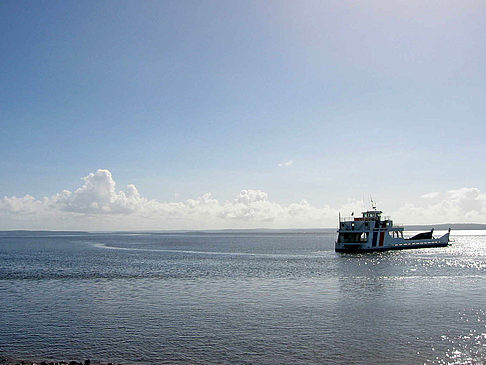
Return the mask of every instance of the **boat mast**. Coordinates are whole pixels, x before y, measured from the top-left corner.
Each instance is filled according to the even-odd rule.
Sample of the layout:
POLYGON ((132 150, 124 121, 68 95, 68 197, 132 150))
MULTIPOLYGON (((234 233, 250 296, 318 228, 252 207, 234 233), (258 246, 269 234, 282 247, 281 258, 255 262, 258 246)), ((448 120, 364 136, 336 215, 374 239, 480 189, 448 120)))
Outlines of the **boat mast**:
POLYGON ((372 197, 370 197, 370 198, 372 209, 376 211, 376 202, 373 201, 372 197))

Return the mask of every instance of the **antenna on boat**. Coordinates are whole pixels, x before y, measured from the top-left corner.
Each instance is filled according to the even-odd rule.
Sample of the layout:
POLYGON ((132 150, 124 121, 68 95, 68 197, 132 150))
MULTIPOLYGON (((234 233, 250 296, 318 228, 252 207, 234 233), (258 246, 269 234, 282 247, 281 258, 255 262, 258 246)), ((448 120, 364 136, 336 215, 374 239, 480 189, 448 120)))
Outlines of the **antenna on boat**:
POLYGON ((373 210, 376 210, 376 201, 375 203, 370 195, 370 197, 371 205, 373 210))

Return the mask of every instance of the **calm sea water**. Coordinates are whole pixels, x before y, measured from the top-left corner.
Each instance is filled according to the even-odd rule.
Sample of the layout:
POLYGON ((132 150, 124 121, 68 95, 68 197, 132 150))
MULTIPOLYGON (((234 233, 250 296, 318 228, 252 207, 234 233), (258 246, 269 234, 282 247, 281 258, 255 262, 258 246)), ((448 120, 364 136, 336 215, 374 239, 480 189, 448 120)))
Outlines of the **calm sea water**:
POLYGON ((427 363, 486 363, 486 231, 453 231, 454 244, 450 247, 367 254, 338 254, 333 251, 335 230, 316 232, 214 233, 166 234, 66 234, 11 232, 0 233, 0 355, 56 360, 86 358, 127 364, 186 363, 208 364, 221 363, 303 364, 314 363, 412 364, 427 363))

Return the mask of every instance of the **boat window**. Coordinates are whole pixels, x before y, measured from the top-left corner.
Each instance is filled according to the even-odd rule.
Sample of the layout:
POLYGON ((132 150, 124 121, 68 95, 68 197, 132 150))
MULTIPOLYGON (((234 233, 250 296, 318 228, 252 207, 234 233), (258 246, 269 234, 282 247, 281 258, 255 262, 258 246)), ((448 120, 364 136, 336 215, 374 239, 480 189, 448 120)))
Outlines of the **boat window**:
POLYGON ((401 231, 392 231, 388 233, 394 238, 403 238, 403 232, 401 231))
POLYGON ((362 232, 364 233, 356 232, 352 232, 354 233, 348 232, 340 232, 338 236, 338 242, 343 243, 363 243, 368 241, 368 232, 362 232))

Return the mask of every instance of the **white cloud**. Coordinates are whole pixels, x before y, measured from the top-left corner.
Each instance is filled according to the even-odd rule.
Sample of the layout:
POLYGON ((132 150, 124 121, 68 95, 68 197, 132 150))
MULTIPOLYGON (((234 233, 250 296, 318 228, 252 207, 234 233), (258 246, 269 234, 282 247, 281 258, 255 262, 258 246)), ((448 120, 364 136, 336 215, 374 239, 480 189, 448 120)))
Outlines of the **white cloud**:
POLYGON ((34 214, 45 210, 48 205, 49 199, 45 198, 41 200, 37 200, 33 197, 29 195, 24 195, 26 196, 18 198, 14 196, 12 197, 4 197, 0 202, 0 211, 8 212, 12 214, 34 214))
POLYGON ((147 203, 146 199, 141 198, 137 188, 133 185, 128 185, 125 191, 116 192, 116 184, 110 171, 103 169, 99 169, 95 173, 91 173, 87 176, 83 178, 84 182, 83 186, 72 192, 65 190, 50 199, 58 209, 69 212, 97 214, 122 214, 133 213, 139 211, 143 205, 147 203))
POLYGON ((422 198, 427 199, 434 199, 440 196, 442 194, 439 192, 431 192, 429 193, 424 194, 420 197, 422 198))
POLYGON ((4 197, 0 202, 1 229, 86 229, 90 230, 105 229, 159 229, 248 228, 319 227, 326 226, 326 222, 334 222, 338 212, 328 207, 317 208, 304 201, 286 206, 270 201, 267 193, 260 190, 244 189, 234 199, 222 202, 214 198, 210 192, 195 199, 189 199, 181 202, 167 203, 143 198, 134 185, 129 185, 123 190, 118 190, 110 170, 100 169, 83 178, 83 184, 74 191, 64 190, 51 197, 36 199, 29 195, 20 198, 14 197, 4 197))
POLYGON ((440 193, 426 194, 422 196, 423 200, 420 204, 408 204, 404 206, 397 212, 403 222, 412 223, 482 223, 486 222, 486 195, 476 188, 469 188, 465 187, 459 189, 451 190, 444 193, 440 193))
POLYGON ((285 162, 283 162, 278 164, 279 167, 289 167, 293 165, 294 161, 295 160, 289 160, 285 162))
MULTIPOLYGON (((349 215, 353 210, 356 214, 363 210, 362 202, 349 201, 337 209, 329 206, 316 207, 304 200, 286 205, 272 201, 266 192, 260 190, 242 189, 233 200, 219 201, 209 192, 195 199, 168 203, 142 197, 134 185, 129 185, 123 190, 117 190, 116 184, 110 171, 101 169, 84 177, 82 186, 73 191, 64 190, 54 196, 37 199, 29 195, 22 197, 5 197, 0 200, 0 229, 80 229, 84 230, 187 229, 256 228, 301 228, 336 227, 338 211, 349 215)), ((395 212, 385 212, 403 223, 486 222, 486 196, 476 188, 462 188, 442 193, 424 194, 419 204, 407 204, 395 212)))

